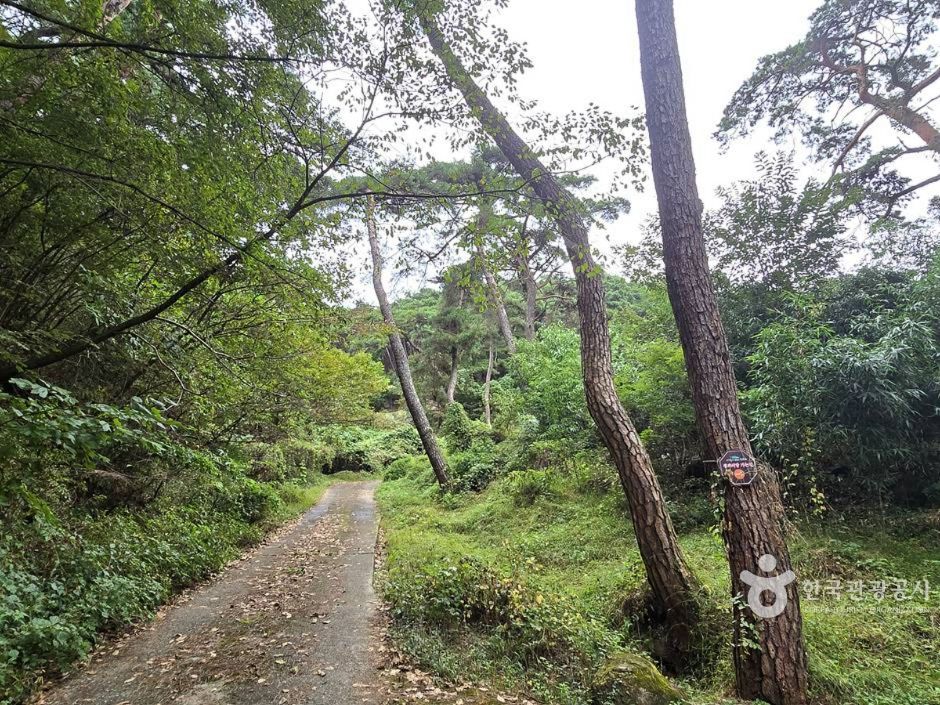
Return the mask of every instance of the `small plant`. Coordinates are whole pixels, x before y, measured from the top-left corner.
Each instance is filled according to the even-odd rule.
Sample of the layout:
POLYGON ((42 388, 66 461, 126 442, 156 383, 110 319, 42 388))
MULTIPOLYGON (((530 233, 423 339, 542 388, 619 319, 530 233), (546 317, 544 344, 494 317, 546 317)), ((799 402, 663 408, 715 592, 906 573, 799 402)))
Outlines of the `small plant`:
POLYGON ((508 477, 510 494, 515 505, 521 507, 532 506, 539 498, 555 496, 556 492, 556 484, 551 470, 524 470, 511 473, 508 477))
POLYGON ((430 465, 426 456, 413 455, 409 455, 397 459, 390 464, 385 470, 384 477, 385 481, 392 481, 408 477, 415 477, 424 472, 430 473, 430 465))

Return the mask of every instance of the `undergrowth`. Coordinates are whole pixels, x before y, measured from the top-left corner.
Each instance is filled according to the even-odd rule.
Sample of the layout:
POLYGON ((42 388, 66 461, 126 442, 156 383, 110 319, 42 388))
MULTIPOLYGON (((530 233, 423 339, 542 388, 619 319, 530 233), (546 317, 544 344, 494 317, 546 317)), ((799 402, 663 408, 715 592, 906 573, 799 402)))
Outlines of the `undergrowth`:
POLYGON ((386 459, 411 437, 409 433, 369 429, 345 434, 334 428, 321 439, 305 442, 291 440, 278 445, 255 444, 218 455, 185 450, 174 455, 174 463, 154 464, 154 472, 164 468, 166 478, 157 492, 144 492, 120 478, 67 465, 46 465, 46 476, 31 483, 6 481, 0 472, 0 510, 4 516, 0 539, 0 705, 23 703, 37 687, 85 657, 103 633, 113 632, 148 617, 174 594, 212 575, 271 530, 315 504, 329 485, 338 481, 362 478, 362 474, 345 470, 326 475, 321 472, 322 465, 349 450, 340 443, 354 435, 361 446, 381 447, 383 438, 392 438, 382 452, 386 459))
MULTIPOLYGON (((655 653, 653 639, 644 620, 646 578, 619 490, 589 480, 589 473, 551 468, 510 473, 479 493, 441 494, 435 487, 426 462, 416 458, 397 461, 378 492, 388 543, 388 571, 383 591, 392 609, 395 637, 423 666, 444 677, 482 679, 523 690, 547 702, 571 704, 599 702, 590 687, 598 669, 613 652, 655 653)), ((910 591, 923 579, 940 586, 940 532, 931 516, 911 514, 873 522, 870 517, 801 523, 790 540, 797 572, 802 578, 803 607, 814 702, 827 705, 926 705, 940 703, 940 606, 936 590, 926 599, 895 600, 890 589, 883 600, 867 589, 881 579, 891 584, 906 580, 910 591), (850 586, 862 580, 868 592, 850 597, 850 586)), ((733 703, 733 674, 730 662, 729 582, 721 539, 712 526, 700 525, 679 531, 686 558, 706 588, 709 615, 699 637, 699 661, 686 676, 675 681, 693 704, 733 703)))

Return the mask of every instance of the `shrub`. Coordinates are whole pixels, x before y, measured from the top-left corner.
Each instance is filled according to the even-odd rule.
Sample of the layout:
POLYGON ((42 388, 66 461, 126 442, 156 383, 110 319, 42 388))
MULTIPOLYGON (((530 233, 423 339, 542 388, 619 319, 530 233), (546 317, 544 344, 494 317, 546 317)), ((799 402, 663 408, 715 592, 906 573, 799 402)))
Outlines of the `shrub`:
POLYGON ((546 597, 530 588, 518 578, 499 574, 476 559, 462 558, 453 562, 448 561, 425 564, 419 568, 410 563, 391 566, 385 592, 396 618, 407 622, 450 628, 466 625, 497 629, 510 657, 526 667, 537 662, 562 670, 572 670, 584 680, 606 652, 614 648, 618 642, 616 635, 599 624, 586 618, 562 597, 546 597))
POLYGON ((521 507, 531 506, 541 497, 550 497, 556 493, 556 485, 554 476, 551 470, 524 470, 511 473, 508 477, 509 490, 514 504, 521 507))
POLYGON ((562 440, 537 440, 522 444, 519 454, 514 463, 522 469, 531 468, 545 469, 549 467, 566 468, 570 466, 573 452, 577 450, 570 441, 562 440))
POLYGON ((321 441, 314 441, 291 438, 281 444, 287 471, 286 479, 295 480, 309 480, 319 474, 323 466, 331 462, 336 453, 336 449, 330 445, 321 441))
POLYGON ((449 463, 451 479, 451 486, 454 491, 479 491, 485 488, 499 473, 499 465, 494 444, 490 441, 478 441, 465 451, 452 454, 449 458, 449 463))
POLYGON ((660 339, 643 342, 632 342, 628 347, 627 361, 617 373, 615 381, 618 393, 640 433, 643 443, 660 471, 667 471, 672 478, 678 477, 689 463, 700 457, 700 447, 682 349, 678 342, 660 339))
POLYGON ((386 468, 384 476, 385 480, 391 481, 407 477, 413 478, 424 472, 430 472, 430 465, 426 456, 410 455, 399 458, 394 461, 386 468))
POLYGON ((277 444, 257 443, 251 445, 248 450, 250 466, 250 474, 254 479, 266 482, 284 481, 288 477, 288 467, 283 448, 277 444))
POLYGON ((600 456, 596 453, 583 453, 576 455, 572 462, 571 474, 575 486, 579 492, 587 494, 598 494, 603 495, 615 490, 619 490, 619 477, 615 468, 606 457, 600 456))
POLYGON ((238 515, 245 523, 252 524, 266 521, 274 517, 284 505, 281 498, 275 489, 271 486, 246 477, 236 484, 234 491, 234 499, 238 515))
POLYGON ((919 318, 917 311, 870 314, 855 320, 844 335, 819 319, 820 307, 800 301, 801 313, 768 326, 758 336, 758 349, 750 359, 755 386, 743 398, 759 449, 790 471, 798 489, 812 493, 818 475, 829 495, 866 498, 892 491, 909 495, 925 492, 936 479, 940 431, 935 410, 940 406, 940 390, 936 376, 937 364, 936 340, 929 324, 919 318))
POLYGON ((465 451, 469 449, 473 441, 473 431, 471 427, 471 421, 462 404, 455 402, 447 406, 441 428, 441 432, 447 442, 448 449, 452 452, 465 451))
MULTIPOLYGON (((37 671, 63 669, 87 654, 100 630, 119 627, 147 616, 175 590, 204 578, 235 556, 240 545, 260 535, 238 516, 215 513, 203 507, 173 507, 144 515, 123 510, 95 517, 72 517, 67 525, 51 514, 36 518, 31 524, 21 523, 19 532, 6 534, 0 542, 0 702, 19 702, 32 687, 37 671)), ((256 481, 246 479, 242 486, 240 512, 255 516, 263 514, 268 494, 246 489, 256 481)))
POLYGON ((522 397, 514 402, 517 414, 529 415, 537 421, 539 437, 545 439, 562 439, 596 443, 596 436, 586 403, 581 370, 579 337, 576 332, 559 325, 550 325, 541 329, 535 341, 519 341, 517 354, 511 357, 507 363, 512 380, 519 389, 522 397))
POLYGON ((679 500, 667 500, 667 506, 675 529, 681 533, 690 532, 698 528, 715 526, 720 523, 720 511, 716 505, 709 496, 691 490, 684 492, 679 492, 679 500))
MULTIPOLYGON (((170 470, 156 466, 166 479, 165 487, 143 506, 76 505, 71 498, 83 485, 69 477, 81 471, 51 465, 47 477, 32 490, 25 480, 18 482, 0 477, 0 494, 5 530, 0 533, 0 703, 21 702, 35 685, 39 672, 52 673, 85 656, 101 630, 118 628, 146 617, 175 591, 204 578, 223 567, 244 545, 259 540, 266 528, 285 515, 285 505, 277 485, 248 477, 248 465, 225 456, 194 453, 176 456, 180 462, 170 470)), ((290 488, 282 494, 293 502, 290 488)))
POLYGON ((358 427, 329 427, 324 433, 324 440, 334 448, 335 452, 329 463, 323 466, 323 472, 330 474, 345 471, 378 473, 382 471, 386 466, 398 458, 422 452, 422 448, 419 436, 413 426, 405 426, 390 431, 377 429, 358 427))

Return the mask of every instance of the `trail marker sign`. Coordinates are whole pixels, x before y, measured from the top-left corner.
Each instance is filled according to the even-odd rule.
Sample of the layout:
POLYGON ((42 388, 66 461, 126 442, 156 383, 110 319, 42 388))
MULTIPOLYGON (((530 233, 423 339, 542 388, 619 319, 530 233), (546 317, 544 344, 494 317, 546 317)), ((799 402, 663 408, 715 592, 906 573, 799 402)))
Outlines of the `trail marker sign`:
POLYGON ((722 475, 728 478, 729 482, 735 486, 746 486, 752 483, 757 474, 757 466, 752 456, 743 450, 729 450, 723 454, 718 463, 722 475))

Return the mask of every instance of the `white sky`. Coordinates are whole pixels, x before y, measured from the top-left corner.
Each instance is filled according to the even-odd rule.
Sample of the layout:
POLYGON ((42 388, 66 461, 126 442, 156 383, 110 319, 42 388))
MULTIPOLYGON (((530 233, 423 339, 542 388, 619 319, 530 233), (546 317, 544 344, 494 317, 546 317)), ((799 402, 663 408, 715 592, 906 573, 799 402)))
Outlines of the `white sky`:
MULTIPOLYGON (((709 205, 716 187, 752 174, 753 154, 761 148, 773 149, 772 142, 753 139, 737 142, 723 155, 713 135, 724 108, 737 88, 752 74, 759 57, 782 49, 803 37, 808 29, 808 18, 820 0, 789 0, 780 3, 763 0, 675 0, 675 13, 689 119, 701 198, 709 205)), ((514 0, 499 19, 514 39, 526 42, 534 65, 521 79, 520 94, 538 100, 542 109, 561 114, 593 102, 616 113, 629 113, 632 106, 644 106, 633 0, 514 0)), ((641 221, 657 208, 651 181, 644 192, 627 194, 633 204, 633 215, 610 228, 613 242, 631 239, 641 221)))
MULTIPOLYGON (((715 205, 715 188, 754 175, 753 155, 761 149, 799 148, 795 137, 789 145, 775 145, 769 138, 769 130, 759 131, 747 139, 736 140, 725 154, 712 136, 727 103, 741 83, 751 75, 759 58, 798 41, 807 32, 809 15, 819 6, 821 0, 789 0, 780 3, 761 0, 674 0, 687 106, 700 194, 707 207, 715 205)), ((636 23, 633 0, 511 0, 509 8, 494 16, 494 22, 506 28, 513 40, 525 42, 533 65, 521 78, 518 92, 522 98, 538 100, 538 109, 560 115, 585 107, 592 102, 619 115, 632 115, 643 102, 636 23)), ((651 179, 643 193, 627 192, 633 212, 606 228, 612 245, 638 241, 641 224, 657 209, 651 179)), ((368 276, 364 273, 354 285, 353 297, 374 301, 368 276)), ((421 284, 412 278, 390 285, 392 298, 403 295, 421 284)), ((594 235, 593 244, 605 252, 609 247, 602 236, 594 235)), ((452 157, 444 151, 442 158, 452 157)))

